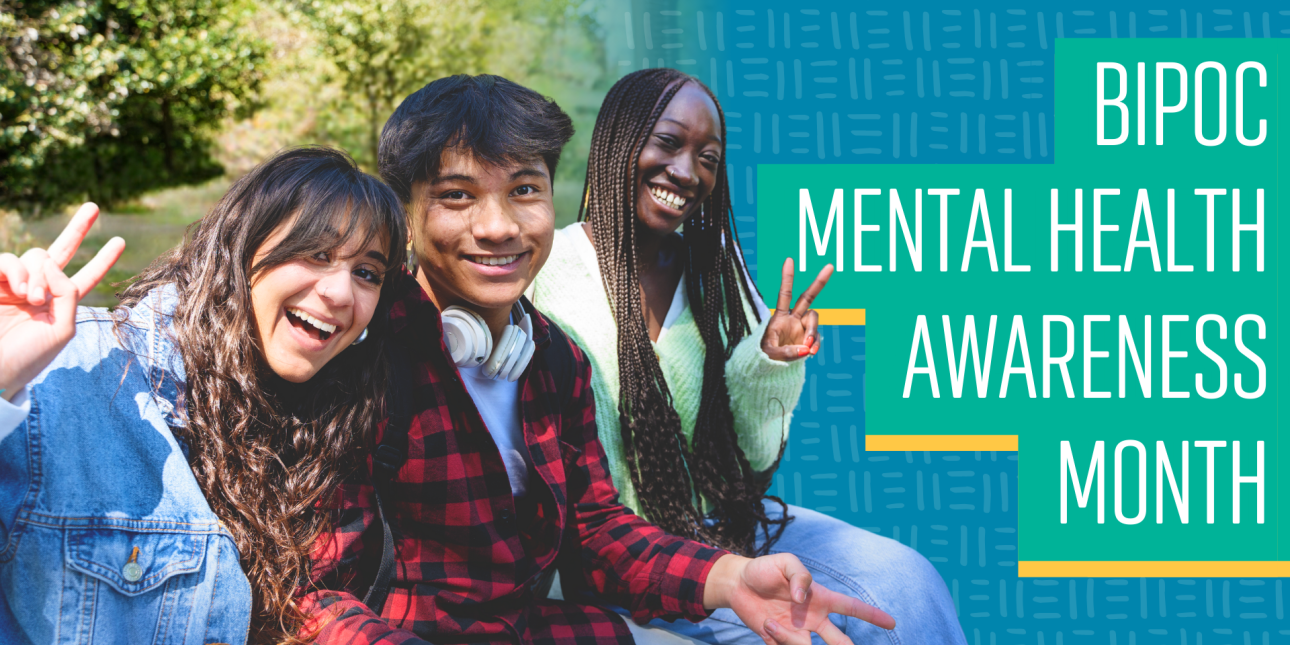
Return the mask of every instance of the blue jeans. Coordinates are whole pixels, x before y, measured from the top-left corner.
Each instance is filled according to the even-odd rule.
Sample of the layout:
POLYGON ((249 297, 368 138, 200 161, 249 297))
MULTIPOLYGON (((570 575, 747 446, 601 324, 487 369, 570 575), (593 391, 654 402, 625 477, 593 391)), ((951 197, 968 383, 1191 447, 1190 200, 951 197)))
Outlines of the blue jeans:
MULTIPOLYGON (((893 631, 887 631, 855 618, 834 615, 830 618, 856 645, 879 644, 967 644, 950 595, 942 577, 922 555, 895 540, 877 535, 815 511, 791 505, 788 513, 794 517, 770 552, 795 554, 812 573, 814 581, 832 590, 849 595, 882 609, 895 618, 897 625, 893 631)), ((719 609, 702 622, 653 620, 649 625, 712 644, 764 645, 764 641, 752 631, 729 609, 719 609)), ((781 515, 779 504, 767 503, 766 510, 773 518, 781 515)), ((822 638, 813 636, 814 645, 822 645, 822 638)))

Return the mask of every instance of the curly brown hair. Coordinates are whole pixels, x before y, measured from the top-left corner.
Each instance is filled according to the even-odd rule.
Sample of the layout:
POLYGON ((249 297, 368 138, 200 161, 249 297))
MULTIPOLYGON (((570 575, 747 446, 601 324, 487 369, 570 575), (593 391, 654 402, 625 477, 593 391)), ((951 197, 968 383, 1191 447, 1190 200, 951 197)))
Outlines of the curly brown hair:
POLYGON ((751 332, 743 304, 752 300, 733 219, 725 162, 725 120, 718 101, 700 81, 672 68, 653 68, 627 74, 611 88, 601 108, 593 134, 580 221, 589 221, 604 285, 617 323, 620 394, 618 403, 625 459, 645 517, 669 532, 747 555, 766 553, 790 519, 782 500, 765 495, 768 480, 755 473, 737 441, 724 367, 737 343, 751 332), (687 444, 658 359, 651 344, 643 312, 636 245, 637 166, 644 142, 674 95, 688 82, 704 89, 718 109, 723 147, 714 187, 699 211, 684 223, 681 252, 686 291, 705 349, 701 400, 692 440, 687 444), (765 498, 784 506, 784 515, 770 518, 762 505, 765 498), (698 504, 696 491, 712 505, 706 518, 698 504), (756 548, 756 531, 760 526, 768 538, 756 548))
POLYGON ((384 305, 378 307, 365 342, 345 349, 304 385, 289 384, 269 370, 258 342, 251 300, 252 283, 258 274, 288 262, 338 248, 351 239, 361 239, 361 248, 379 239, 393 268, 404 261, 407 234, 403 210, 394 192, 375 178, 365 174, 342 152, 317 146, 285 150, 238 180, 207 215, 190 227, 184 241, 154 262, 119 296, 123 305, 134 306, 152 289, 173 284, 179 297, 171 331, 187 375, 182 400, 187 425, 173 431, 188 446, 190 466, 212 509, 233 536, 252 589, 251 643, 301 642, 298 633, 304 618, 292 599, 308 579, 311 546, 330 520, 314 510, 316 503, 363 463, 364 448, 382 410, 383 389, 388 377, 383 337, 384 305), (264 257, 253 263, 256 252, 279 226, 290 226, 287 236, 264 257))

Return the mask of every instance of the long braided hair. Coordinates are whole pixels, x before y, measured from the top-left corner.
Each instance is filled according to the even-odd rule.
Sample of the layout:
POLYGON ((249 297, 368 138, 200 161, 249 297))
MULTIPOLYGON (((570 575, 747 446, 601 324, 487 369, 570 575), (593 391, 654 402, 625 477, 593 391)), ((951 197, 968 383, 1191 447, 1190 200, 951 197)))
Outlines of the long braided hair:
POLYGON ((622 78, 611 88, 600 110, 592 138, 587 175, 579 221, 589 221, 605 288, 617 324, 620 394, 618 403, 624 453, 644 516, 671 533, 747 555, 767 552, 790 519, 786 512, 778 519, 768 517, 763 507, 765 495, 765 483, 759 482, 737 440, 725 377, 725 365, 737 343, 751 332, 742 302, 752 300, 731 215, 732 209, 724 162, 725 120, 717 99, 700 81, 671 68, 639 70, 622 78), (683 226, 681 255, 687 296, 705 348, 701 401, 691 444, 687 443, 645 321, 638 270, 636 213, 639 156, 646 140, 671 100, 686 82, 704 89, 717 106, 723 149, 712 192, 683 226), (756 528, 763 527, 769 539, 756 549, 756 528), (708 518, 700 507, 700 496, 710 504, 708 518))

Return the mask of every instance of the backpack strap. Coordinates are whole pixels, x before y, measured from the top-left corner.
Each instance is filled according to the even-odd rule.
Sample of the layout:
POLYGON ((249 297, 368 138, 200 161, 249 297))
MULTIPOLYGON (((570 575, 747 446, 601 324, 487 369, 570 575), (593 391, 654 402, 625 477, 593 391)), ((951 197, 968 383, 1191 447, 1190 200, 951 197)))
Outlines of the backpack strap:
POLYGON ((380 615, 387 598, 394 575, 395 563, 395 550, 392 530, 382 497, 407 458, 408 438, 413 412, 411 393, 413 372, 411 363, 406 352, 396 350, 389 354, 390 368, 390 414, 380 443, 374 451, 372 479, 377 510, 383 533, 383 544, 381 560, 376 576, 363 601, 375 614, 380 615))
POLYGON ((390 399, 389 418, 380 443, 373 454, 373 479, 378 483, 387 483, 393 480, 407 458, 408 442, 408 435, 413 414, 412 392, 413 367, 406 351, 401 351, 396 347, 389 355, 390 372, 389 391, 390 399))

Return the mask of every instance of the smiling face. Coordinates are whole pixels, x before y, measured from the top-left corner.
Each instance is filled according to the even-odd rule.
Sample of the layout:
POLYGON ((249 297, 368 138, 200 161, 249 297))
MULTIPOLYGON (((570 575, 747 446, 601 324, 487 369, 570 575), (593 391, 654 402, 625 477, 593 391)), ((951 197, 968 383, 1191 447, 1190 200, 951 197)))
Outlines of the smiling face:
MULTIPOLYGON (((332 359, 352 344, 371 320, 380 296, 380 283, 388 267, 380 240, 374 239, 363 249, 354 241, 306 259, 296 259, 260 272, 252 279, 251 298, 257 332, 267 365, 278 375, 289 382, 300 383, 308 381, 332 359)), ((279 226, 257 250, 253 264, 266 256, 290 231, 292 222, 288 220, 279 226)))
POLYGON ((496 166, 482 163, 471 153, 448 150, 443 153, 438 176, 413 185, 412 228, 418 267, 418 281, 440 309, 455 305, 464 306, 482 315, 496 335, 504 325, 513 305, 536 276, 548 257, 554 233, 554 210, 549 172, 542 159, 496 166))
POLYGON ((648 136, 641 151, 638 164, 636 218, 648 230, 661 235, 671 234, 687 219, 698 212, 702 203, 714 189, 719 165, 723 160, 720 119, 715 102, 695 83, 686 83, 675 95, 648 136))

